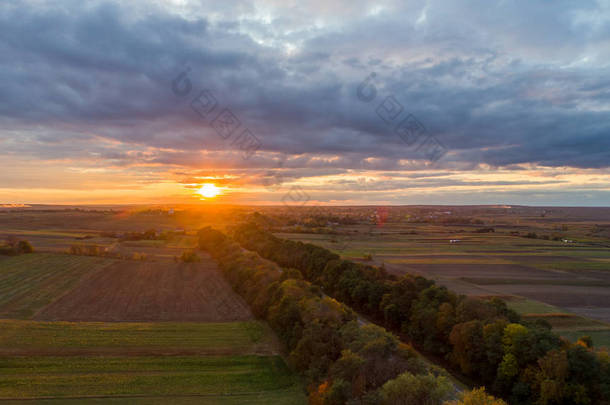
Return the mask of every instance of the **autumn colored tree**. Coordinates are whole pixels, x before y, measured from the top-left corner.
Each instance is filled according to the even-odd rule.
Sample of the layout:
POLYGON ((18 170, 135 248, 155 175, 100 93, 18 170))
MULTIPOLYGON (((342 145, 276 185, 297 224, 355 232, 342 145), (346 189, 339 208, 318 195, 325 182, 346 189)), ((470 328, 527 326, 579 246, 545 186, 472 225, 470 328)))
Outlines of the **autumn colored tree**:
MULTIPOLYGON (((283 276, 267 269, 261 274, 252 274, 249 263, 239 262, 227 255, 221 256, 234 287, 256 308, 256 313, 265 315, 292 350, 300 343, 298 353, 305 367, 319 370, 313 374, 323 375, 327 363, 332 371, 335 364, 350 365, 339 360, 346 348, 364 361, 365 376, 354 379, 353 375, 339 373, 327 380, 337 399, 345 394, 363 403, 366 397, 375 402, 376 388, 405 371, 423 371, 412 357, 402 355, 400 345, 387 344, 392 340, 360 327, 357 322, 342 318, 340 345, 324 346, 313 332, 302 333, 320 316, 307 317, 302 304, 287 291, 307 291, 319 299, 324 294, 352 307, 372 321, 400 334, 406 334, 419 350, 449 359, 456 370, 468 375, 480 384, 486 384, 491 393, 507 398, 516 404, 551 403, 560 405, 575 404, 596 404, 610 396, 607 354, 593 352, 591 339, 581 339, 574 345, 561 341, 546 322, 523 320, 499 298, 488 300, 460 296, 424 277, 409 275, 398 277, 388 274, 384 268, 343 260, 337 255, 322 247, 278 238, 257 224, 247 223, 235 227, 233 236, 244 248, 252 250, 283 267, 297 270, 308 287, 294 285, 288 289, 285 283, 299 277, 283 276), (547 363, 561 363, 560 359, 567 358, 568 372, 562 384, 558 375, 549 375, 547 363), (321 353, 333 353, 334 360, 312 360, 321 353), (358 397, 363 391, 355 385, 364 386, 364 395, 358 397)), ((324 321, 320 325, 321 330, 336 324, 324 321)), ((217 235, 210 239, 223 239, 217 235)))
POLYGON ((463 394, 460 399, 455 401, 447 402, 443 405, 508 405, 503 400, 495 398, 494 396, 487 394, 485 388, 481 387, 467 392, 463 394))

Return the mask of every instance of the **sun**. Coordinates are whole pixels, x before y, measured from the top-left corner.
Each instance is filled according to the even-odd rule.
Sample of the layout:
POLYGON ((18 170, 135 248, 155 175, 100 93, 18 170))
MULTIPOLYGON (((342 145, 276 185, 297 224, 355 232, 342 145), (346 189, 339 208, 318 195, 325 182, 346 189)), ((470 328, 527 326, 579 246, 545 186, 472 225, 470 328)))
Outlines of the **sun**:
POLYGON ((211 183, 206 183, 201 186, 201 187, 197 192, 202 196, 206 198, 211 198, 215 197, 221 193, 221 191, 215 184, 211 183))

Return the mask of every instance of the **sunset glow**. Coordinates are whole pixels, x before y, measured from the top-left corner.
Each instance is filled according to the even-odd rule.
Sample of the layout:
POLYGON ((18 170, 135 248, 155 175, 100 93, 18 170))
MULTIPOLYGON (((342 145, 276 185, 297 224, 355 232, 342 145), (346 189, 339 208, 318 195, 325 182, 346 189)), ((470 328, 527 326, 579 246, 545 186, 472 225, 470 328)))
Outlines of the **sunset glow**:
POLYGON ((198 191, 198 192, 202 197, 207 198, 213 198, 217 196, 221 193, 220 189, 215 185, 211 183, 206 183, 202 185, 202 186, 198 191))

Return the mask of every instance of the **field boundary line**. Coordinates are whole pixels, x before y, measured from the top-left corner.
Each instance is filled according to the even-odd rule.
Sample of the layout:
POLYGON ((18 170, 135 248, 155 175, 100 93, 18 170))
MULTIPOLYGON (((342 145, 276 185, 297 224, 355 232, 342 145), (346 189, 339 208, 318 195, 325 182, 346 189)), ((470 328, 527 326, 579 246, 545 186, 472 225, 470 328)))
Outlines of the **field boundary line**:
POLYGON ((293 384, 273 389, 261 391, 254 391, 239 393, 220 393, 198 394, 170 394, 152 395, 142 394, 126 395, 102 395, 80 396, 64 396, 60 397, 54 396, 44 396, 23 398, 9 397, 0 397, 0 401, 27 401, 50 400, 66 400, 89 399, 107 399, 130 398, 182 398, 215 397, 231 397, 252 396, 263 395, 267 393, 283 391, 295 387, 303 388, 299 384, 293 383, 293 384))

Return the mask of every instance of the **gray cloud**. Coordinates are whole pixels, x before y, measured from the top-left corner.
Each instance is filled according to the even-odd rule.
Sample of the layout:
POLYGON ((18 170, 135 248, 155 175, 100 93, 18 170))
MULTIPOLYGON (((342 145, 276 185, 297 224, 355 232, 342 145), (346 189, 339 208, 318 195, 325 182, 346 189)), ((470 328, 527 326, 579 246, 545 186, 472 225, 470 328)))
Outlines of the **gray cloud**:
POLYGON ((208 124, 191 110, 188 102, 204 87, 217 97, 220 107, 229 107, 262 142, 261 158, 242 161, 233 156, 231 164, 260 169, 277 167, 265 153, 285 153, 292 156, 293 171, 326 167, 330 172, 372 168, 361 160, 368 157, 379 159, 375 170, 407 170, 398 160, 423 159, 417 151, 407 147, 375 113, 376 106, 391 94, 451 151, 443 160, 446 167, 506 166, 528 163, 559 167, 606 168, 610 166, 610 48, 605 41, 610 30, 607 2, 560 2, 552 6, 529 2, 480 2, 468 3, 427 1, 379 3, 378 10, 365 3, 324 6, 312 2, 292 7, 279 2, 266 5, 242 1, 221 6, 211 3, 190 3, 179 9, 135 3, 127 7, 117 2, 65 2, 63 7, 25 1, 0 5, 0 51, 4 57, 0 69, 0 141, 5 154, 33 155, 41 159, 85 159, 92 154, 124 166, 144 160, 153 164, 198 167, 198 150, 226 151, 228 147, 208 124), (372 70, 376 72, 377 99, 367 105, 356 97, 356 87, 372 70), (171 91, 171 81, 188 65, 193 89, 187 98, 177 98, 171 91), (142 156, 129 150, 166 149, 142 156), (333 17, 340 11, 345 18, 333 17))

